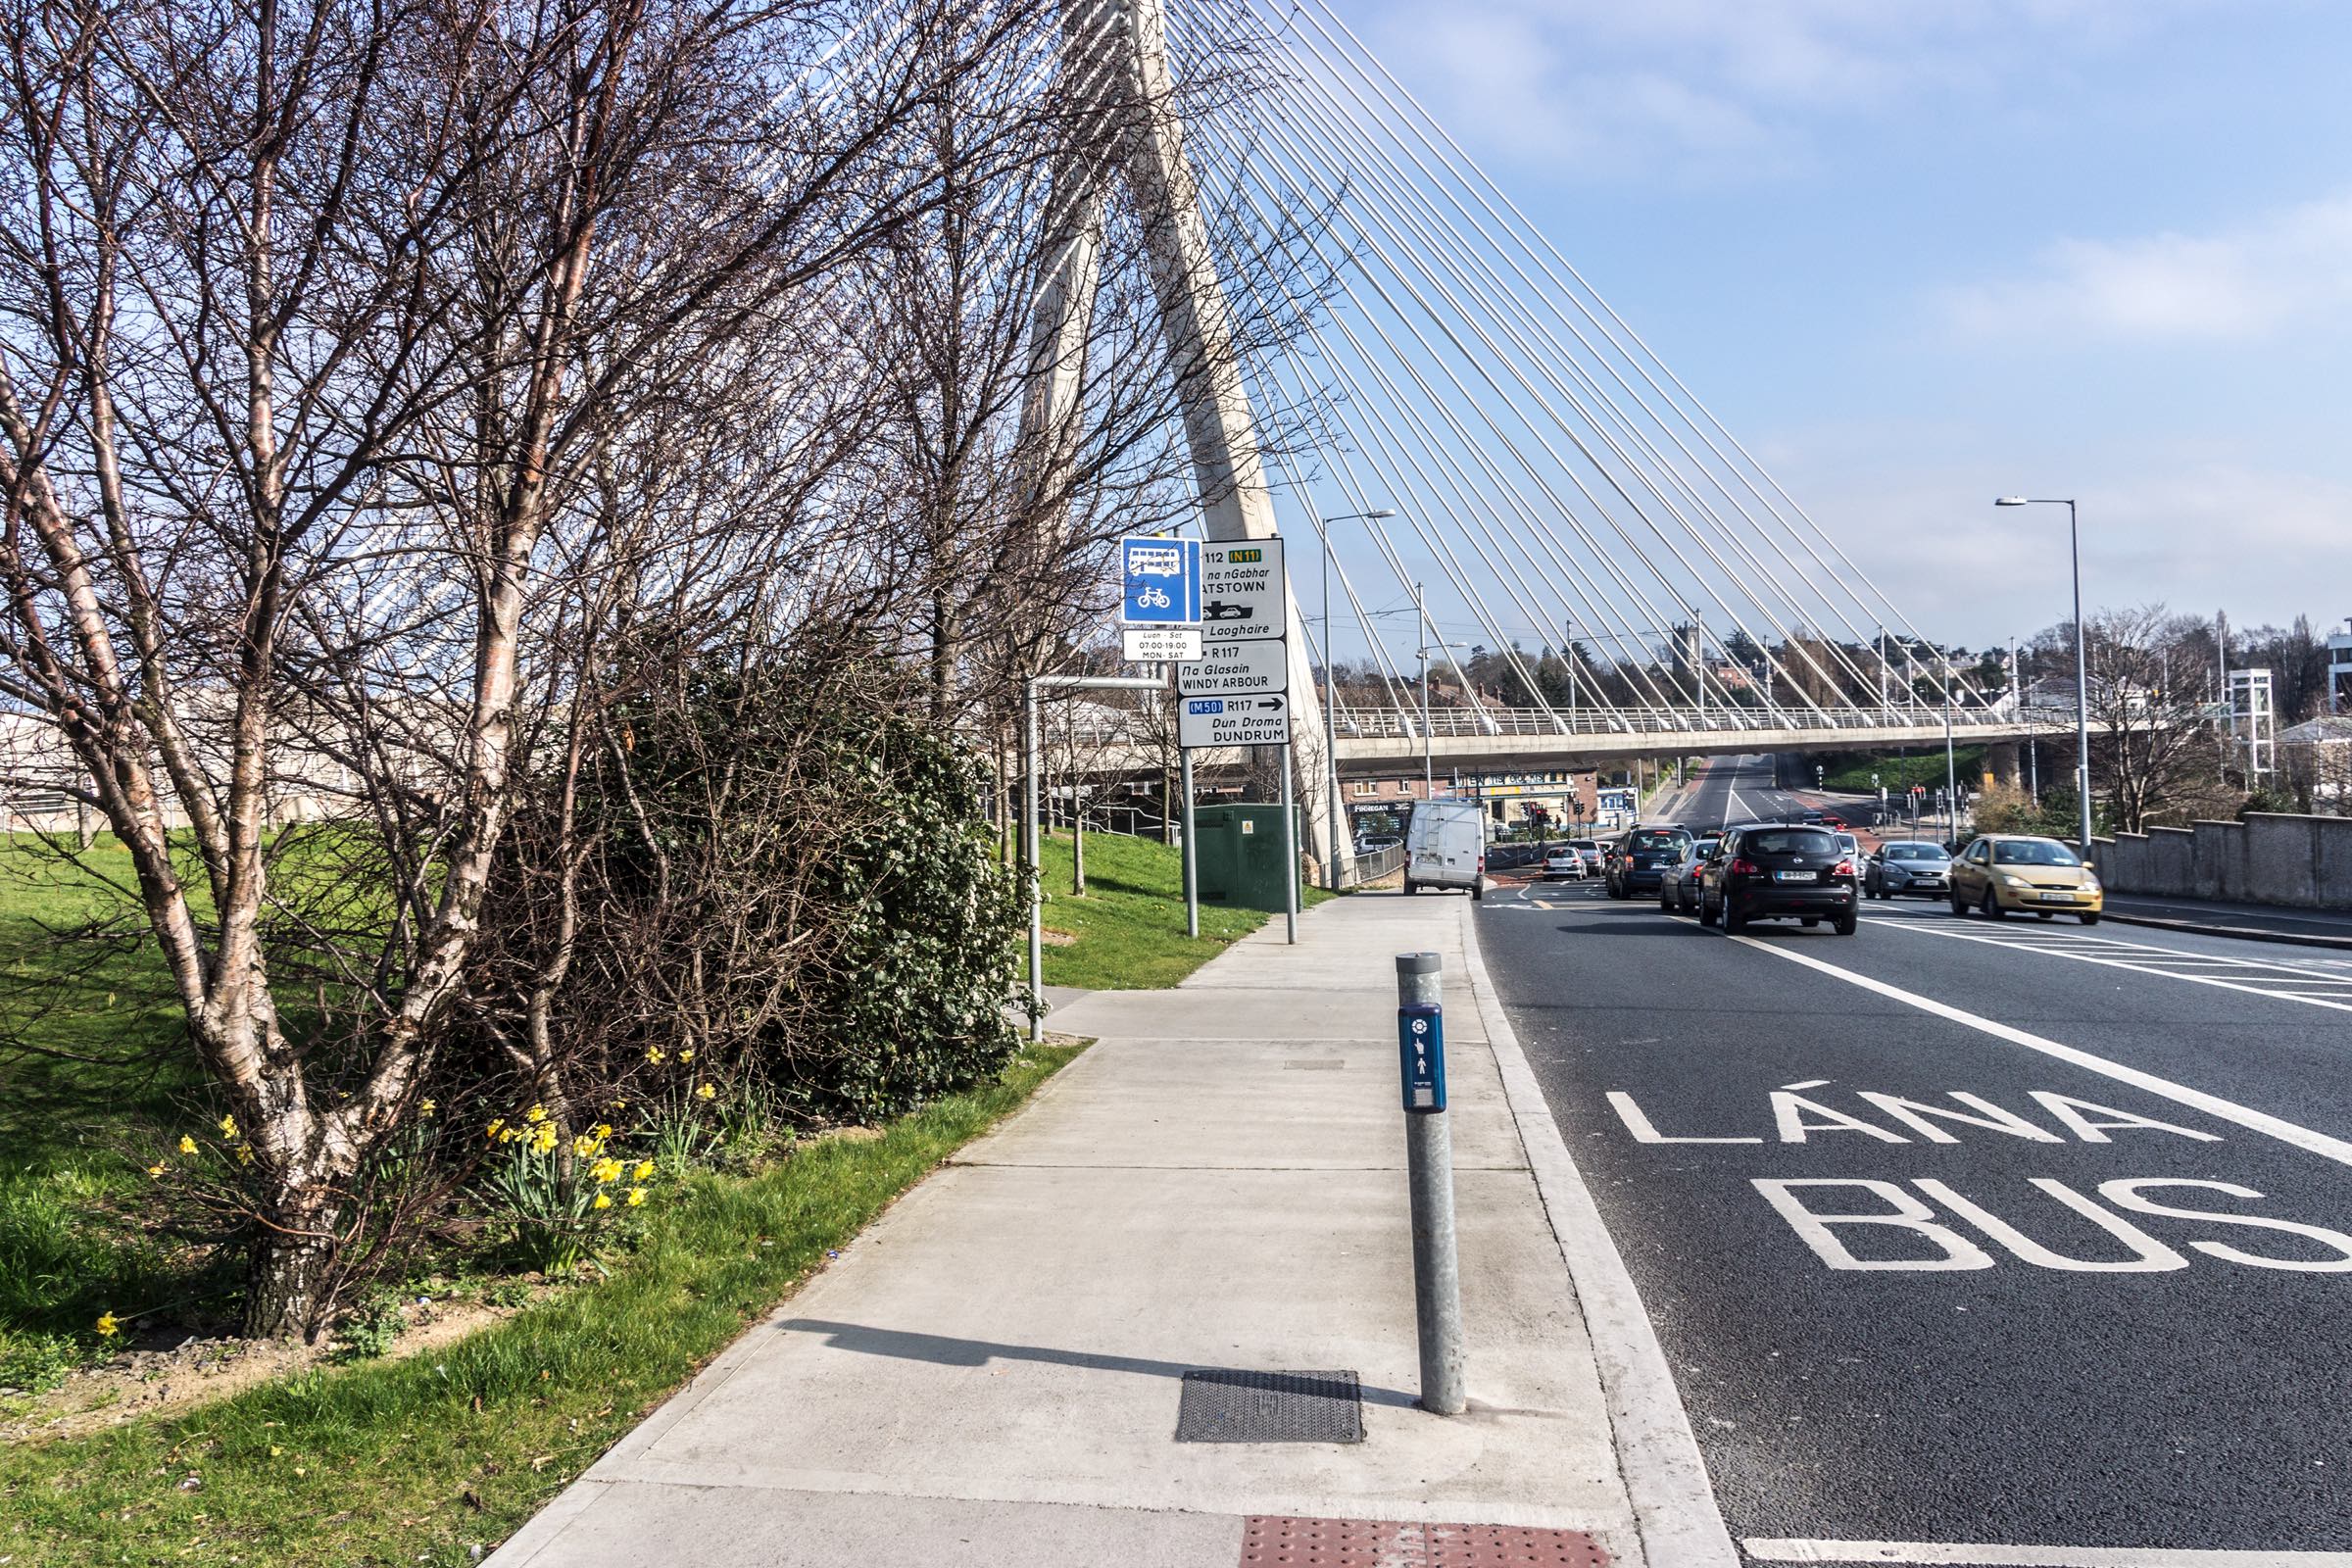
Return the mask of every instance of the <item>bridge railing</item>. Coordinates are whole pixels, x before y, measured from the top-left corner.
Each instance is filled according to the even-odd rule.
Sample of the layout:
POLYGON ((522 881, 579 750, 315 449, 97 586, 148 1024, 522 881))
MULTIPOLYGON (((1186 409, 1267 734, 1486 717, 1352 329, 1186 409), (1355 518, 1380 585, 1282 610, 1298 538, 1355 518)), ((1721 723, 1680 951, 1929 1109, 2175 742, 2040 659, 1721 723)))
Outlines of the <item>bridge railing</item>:
POLYGON ((1405 852, 1403 846, 1398 845, 1366 854, 1353 856, 1341 879, 1343 889, 1368 885, 1399 872, 1404 865, 1405 852))
MULTIPOLYGON (((1742 732, 1817 731, 1839 734, 1894 730, 1940 730, 1945 718, 1940 709, 1896 707, 1813 710, 1779 707, 1758 709, 1731 708, 1616 710, 1596 707, 1568 710, 1442 708, 1428 713, 1428 732, 1432 739, 1590 736, 1599 739, 1640 735, 1739 734, 1742 732)), ((1335 732, 1341 740, 1421 739, 1423 718, 1419 710, 1340 707, 1335 712, 1335 732)), ((1980 730, 2013 730, 2021 724, 2054 730, 2073 727, 2073 710, 2035 707, 2023 711, 1999 707, 1956 710, 1950 719, 1955 735, 1966 737, 1980 730)), ((1054 730, 1090 745, 1151 739, 1127 717, 1099 710, 1054 730)))

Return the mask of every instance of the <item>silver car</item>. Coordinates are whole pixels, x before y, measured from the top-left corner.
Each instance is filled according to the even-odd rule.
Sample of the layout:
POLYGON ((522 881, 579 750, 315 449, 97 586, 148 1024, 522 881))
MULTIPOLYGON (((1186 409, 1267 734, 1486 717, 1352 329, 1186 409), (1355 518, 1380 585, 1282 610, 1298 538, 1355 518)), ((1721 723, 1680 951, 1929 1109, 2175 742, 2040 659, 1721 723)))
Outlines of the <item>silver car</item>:
POLYGON ((1938 900, 1949 896, 1952 858, 1942 845, 1925 841, 1895 841, 1884 845, 1870 858, 1863 879, 1863 893, 1871 899, 1888 900, 1905 893, 1938 900))

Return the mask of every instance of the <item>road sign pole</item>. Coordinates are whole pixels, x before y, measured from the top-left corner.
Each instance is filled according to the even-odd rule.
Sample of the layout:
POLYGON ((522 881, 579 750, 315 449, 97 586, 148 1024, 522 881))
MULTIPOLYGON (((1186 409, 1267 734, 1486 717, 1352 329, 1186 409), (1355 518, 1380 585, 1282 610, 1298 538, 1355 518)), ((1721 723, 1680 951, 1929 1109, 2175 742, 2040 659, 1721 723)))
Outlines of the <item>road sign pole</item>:
POLYGON ((1406 1118, 1408 1173, 1422 1408, 1441 1415, 1458 1415, 1467 1408, 1449 1129, 1446 1112, 1441 958, 1435 952, 1396 955, 1400 1063, 1406 1118))
POLYGON ((1182 835, 1182 872, 1186 912, 1187 937, 1198 938, 1200 934, 1196 849, 1193 762, 1190 749, 1181 751, 1182 835))
POLYGON ((1283 816, 1283 846, 1285 888, 1286 944, 1296 945, 1298 938, 1298 884, 1292 745, 1286 743, 1281 748, 1280 765, 1282 777, 1281 802, 1283 816))
POLYGON ((1038 777, 1039 756, 1038 680, 1034 676, 1024 681, 1024 751, 1023 863, 1029 908, 1028 958, 1029 1004, 1029 1039, 1034 1045, 1043 1041, 1044 1000, 1042 994, 1042 878, 1038 821, 1038 777))

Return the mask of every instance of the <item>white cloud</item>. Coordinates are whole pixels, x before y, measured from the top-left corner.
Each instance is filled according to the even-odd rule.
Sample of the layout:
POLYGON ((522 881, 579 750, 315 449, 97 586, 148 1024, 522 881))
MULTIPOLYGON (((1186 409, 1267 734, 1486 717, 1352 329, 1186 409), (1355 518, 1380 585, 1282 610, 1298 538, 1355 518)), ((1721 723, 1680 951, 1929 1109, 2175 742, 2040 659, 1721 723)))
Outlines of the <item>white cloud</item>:
POLYGON ((2285 328, 2336 328, 2352 318, 2352 195, 2293 206, 2230 230, 2202 236, 2170 232, 2123 241, 2062 240, 2048 248, 2035 274, 1944 290, 1938 302, 1948 323, 1967 336, 1991 338, 2090 336, 2141 340, 2238 340, 2272 335, 2285 328))
POLYGON ((1779 174, 1808 163, 1815 135, 1831 121, 1914 108, 1926 97, 2006 91, 2016 75, 2078 49, 2105 47, 2208 0, 1458 0, 1440 8, 1409 0, 1385 10, 1369 28, 1375 48, 1427 92, 1441 121, 1488 149, 1591 174, 1714 178, 1779 174))

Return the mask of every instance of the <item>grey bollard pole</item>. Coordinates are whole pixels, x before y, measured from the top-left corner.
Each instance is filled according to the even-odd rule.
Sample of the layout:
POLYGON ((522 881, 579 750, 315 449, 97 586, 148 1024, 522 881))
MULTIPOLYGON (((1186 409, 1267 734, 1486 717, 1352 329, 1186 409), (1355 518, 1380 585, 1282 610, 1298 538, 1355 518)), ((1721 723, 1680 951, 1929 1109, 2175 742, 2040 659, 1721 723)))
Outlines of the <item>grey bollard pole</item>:
POLYGON ((1298 929, 1298 876, 1297 846, 1297 820, 1292 773, 1293 748, 1288 742, 1281 747, 1281 807, 1283 814, 1282 851, 1284 860, 1286 943, 1296 946, 1298 929))
POLYGON ((1029 907, 1028 956, 1029 1025, 1027 1035, 1032 1044, 1042 1043, 1044 1006, 1042 991, 1042 861, 1039 839, 1039 778, 1038 680, 1034 676, 1024 682, 1024 798, 1022 833, 1023 864, 1029 907))
POLYGON ((1182 833, 1182 875, 1186 911, 1187 937, 1196 938, 1200 936, 1198 880, 1196 851, 1193 765, 1189 750, 1181 751, 1182 833))
POLYGON ((1441 959, 1434 952, 1396 955, 1400 1064, 1406 1119, 1408 1171, 1422 1407, 1440 1415, 1455 1415, 1465 1410, 1464 1361, 1449 1130, 1446 1109, 1441 959))

